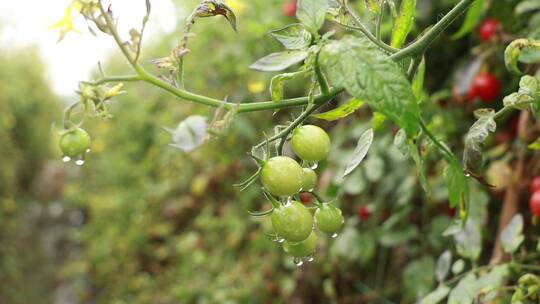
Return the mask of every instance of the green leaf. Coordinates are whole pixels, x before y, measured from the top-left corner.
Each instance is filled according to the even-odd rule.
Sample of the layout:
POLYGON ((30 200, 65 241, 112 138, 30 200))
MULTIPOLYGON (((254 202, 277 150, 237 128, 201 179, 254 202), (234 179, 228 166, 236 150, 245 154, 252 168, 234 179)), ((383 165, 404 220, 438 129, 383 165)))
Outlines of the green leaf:
POLYGON ((305 29, 304 25, 297 23, 286 26, 280 29, 276 30, 270 32, 270 35, 280 42, 286 49, 291 50, 305 50, 309 47, 311 43, 312 37, 311 33, 305 29))
POLYGON ((425 297, 421 300, 419 304, 436 304, 441 302, 449 293, 451 289, 447 286, 443 285, 439 285, 438 288, 430 293, 425 297))
POLYGON ((458 163, 453 162, 448 164, 444 170, 444 179, 448 189, 448 198, 450 202, 450 206, 455 208, 456 207, 467 206, 469 193, 468 188, 467 179, 462 169, 458 163))
POLYGON ((426 68, 425 63, 425 59, 423 58, 413 79, 412 84, 412 89, 415 96, 418 104, 420 104, 423 100, 424 96, 423 91, 424 82, 425 78, 425 72, 426 68))
POLYGON ((537 0, 526 0, 528 1, 523 1, 517 4, 515 8, 515 14, 519 15, 520 14, 528 13, 536 10, 540 10, 540 2, 537 0))
POLYGON ((365 0, 365 5, 368 10, 372 13, 378 15, 381 11, 381 0, 365 0))
POLYGON ((522 233, 523 227, 523 216, 520 214, 516 214, 509 223, 504 229, 501 233, 500 239, 505 252, 510 253, 514 253, 519 247, 523 241, 524 237, 522 233))
POLYGON ((327 71, 329 78, 335 86, 343 87, 352 95, 367 102, 372 109, 383 114, 404 129, 409 137, 415 136, 419 129, 420 111, 409 82, 397 64, 393 61, 371 41, 363 37, 345 36, 342 40, 329 43, 322 49, 319 60, 322 65, 327 71))
POLYGON ((454 39, 458 39, 463 37, 469 33, 481 22, 485 6, 485 0, 475 0, 467 12, 464 22, 459 30, 451 37, 454 39))
POLYGON ((297 0, 297 7, 296 16, 309 30, 313 32, 317 32, 322 26, 324 22, 327 10, 329 6, 327 0, 297 0))
POLYGON ((383 125, 386 120, 386 116, 378 112, 374 112, 371 121, 372 128, 375 130, 379 130, 383 125))
POLYGON ((532 150, 540 150, 540 137, 538 137, 535 141, 528 145, 528 148, 532 150))
POLYGON ((435 273, 436 278, 438 282, 443 282, 450 270, 452 257, 451 251, 447 250, 446 251, 442 253, 439 257, 437 261, 435 273))
POLYGON ((408 151, 416 165, 419 181, 421 185, 425 192, 429 194, 431 192, 429 186, 425 172, 425 165, 422 156, 418 147, 412 140, 408 140, 408 151))
POLYGON ((400 48, 404 45, 405 41, 413 26, 416 12, 416 0, 402 0, 399 14, 394 24, 392 32, 391 41, 391 45, 396 48, 400 48))
POLYGON ((406 242, 418 236, 418 229, 414 226, 410 225, 402 229, 389 231, 386 231, 380 236, 379 241, 382 246, 389 247, 393 247, 406 242))
POLYGON ((503 264, 494 267, 489 273, 479 278, 474 285, 475 289, 475 295, 486 294, 492 291, 496 290, 500 288, 504 282, 507 276, 508 277, 510 273, 509 268, 507 264, 503 264))
POLYGON ((284 82, 287 81, 304 74, 305 73, 301 71, 299 72, 287 73, 279 74, 275 76, 271 79, 270 86, 270 90, 271 98, 274 102, 275 101, 283 100, 284 96, 284 82))
POLYGON ((425 295, 432 289, 434 281, 433 274, 435 265, 433 258, 430 256, 426 256, 408 264, 405 268, 403 272, 403 282, 405 287, 405 291, 407 298, 412 299, 416 299, 425 295))
POLYGON ((491 133, 495 132, 497 126, 494 119, 495 111, 491 109, 480 109, 483 111, 478 110, 474 113, 478 116, 478 119, 471 127, 466 135, 463 159, 463 164, 466 169, 473 171, 475 171, 482 166, 483 158, 483 149, 484 143, 490 134, 491 133))
POLYGON ((374 134, 373 129, 369 129, 363 133, 358 141, 357 145, 350 160, 348 161, 343 177, 347 176, 350 173, 360 164, 367 154, 371 145, 373 141, 374 134))
POLYGON ((448 299, 448 304, 472 304, 475 297, 475 286, 476 278, 473 273, 469 273, 462 279, 459 282, 456 286, 451 292, 448 299))
POLYGON ((481 240, 482 242, 479 224, 473 219, 469 218, 467 221, 463 230, 454 235, 454 240, 455 238, 457 252, 464 258, 468 258, 472 260, 477 260, 480 255, 482 247, 481 240))
POLYGON ((363 101, 357 98, 351 98, 351 99, 342 104, 336 108, 332 110, 322 113, 311 116, 313 117, 329 121, 334 121, 347 116, 353 113, 358 109, 364 105, 363 101))
POLYGON ((518 39, 510 43, 505 50, 504 57, 505 55, 505 64, 507 69, 512 72, 518 75, 522 73, 518 66, 518 62, 520 59, 524 51, 540 51, 540 41, 528 39, 518 39))
POLYGON ((395 134, 393 143, 404 156, 406 156, 407 155, 409 151, 409 147, 407 137, 405 131, 401 129, 395 134))
POLYGON ((302 62, 308 56, 308 52, 304 51, 287 51, 285 52, 281 52, 273 53, 262 58, 258 60, 250 66, 251 69, 268 72, 279 71, 283 70, 295 64, 302 62))
POLYGON ((462 259, 457 259, 452 265, 452 266, 451 270, 454 275, 456 275, 460 273, 464 270, 465 264, 464 260, 462 259))

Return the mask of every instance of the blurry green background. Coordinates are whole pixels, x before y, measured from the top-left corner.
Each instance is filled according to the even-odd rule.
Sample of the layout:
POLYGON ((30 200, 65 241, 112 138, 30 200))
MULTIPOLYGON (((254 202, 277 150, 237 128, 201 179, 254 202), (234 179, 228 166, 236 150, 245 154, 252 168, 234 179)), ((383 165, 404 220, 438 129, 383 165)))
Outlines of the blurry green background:
MULTIPOLYGON (((213 110, 179 100, 145 84, 126 84, 127 93, 114 100, 113 119, 86 121, 85 126, 93 138, 92 151, 83 167, 61 163, 55 126, 60 126, 62 109, 70 101, 53 95, 40 53, 31 47, 0 47, 0 304, 52 303, 383 303, 380 296, 408 303, 435 287, 433 275, 434 261, 450 242, 439 234, 450 222, 437 156, 433 155, 431 182, 435 190, 433 196, 426 197, 419 186, 415 167, 393 147, 392 125, 384 123, 365 163, 347 181, 339 178, 344 159, 350 154, 359 135, 370 126, 370 114, 365 108, 349 119, 334 123, 314 121, 332 133, 334 147, 330 158, 319 170, 322 193, 329 197, 336 197, 347 218, 346 227, 337 239, 322 239, 314 263, 297 268, 279 246, 265 236, 270 230, 268 220, 249 218, 247 210, 263 210, 268 204, 255 185, 240 193, 232 185, 250 175, 255 167, 245 154, 279 123, 285 123, 290 117, 290 111, 256 113, 238 115, 228 133, 187 154, 168 146, 171 137, 162 126, 173 127, 189 115, 198 114, 212 117, 213 110), (356 208, 367 203, 374 209, 374 217, 365 223, 357 219, 356 208), (392 225, 380 226, 389 216, 395 216, 392 225)), ((186 65, 187 89, 220 99, 228 96, 229 100, 267 100, 270 75, 249 70, 248 66, 258 58, 280 48, 266 33, 296 20, 283 14, 284 0, 228 0, 238 16, 239 34, 234 33, 223 18, 200 19, 195 26, 186 65)), ((457 65, 466 63, 478 38, 474 35, 452 43, 448 35, 442 37, 432 49, 433 58, 428 57, 427 91, 451 98, 452 77, 457 65)), ((438 127, 438 135, 460 149, 459 137, 471 124, 449 125, 447 121, 457 120, 472 121, 472 114, 459 105, 451 105, 431 120, 438 127)), ((143 55, 144 62, 166 55, 180 38, 185 15, 179 15, 177 31, 148 38, 143 55)), ((447 1, 420 1, 417 33, 456 2, 447 1)), ((113 56, 103 59, 108 74, 122 74, 128 72, 124 59, 113 56)), ((485 215, 489 197, 483 190, 473 189, 478 216, 485 215)), ((303 96, 307 85, 299 80, 286 85, 287 97, 303 96)), ((441 106, 430 98, 422 110, 430 117, 441 106)), ((514 3, 506 0, 496 12, 503 19, 514 3)), ((198 1, 175 1, 187 13, 198 1)), ((351 1, 353 6, 364 14, 363 1, 351 1)), ((515 83, 508 80, 505 92, 515 90, 515 83)), ((520 28, 521 24, 513 21, 505 24, 508 28, 520 28)), ((392 25, 388 23, 383 29, 386 36, 392 25)))

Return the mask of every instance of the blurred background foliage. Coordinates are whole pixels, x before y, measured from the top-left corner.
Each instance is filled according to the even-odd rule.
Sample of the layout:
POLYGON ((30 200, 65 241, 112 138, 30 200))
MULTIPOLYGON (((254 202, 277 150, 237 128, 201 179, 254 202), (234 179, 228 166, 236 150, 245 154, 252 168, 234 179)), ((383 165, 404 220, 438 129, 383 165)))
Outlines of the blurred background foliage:
MULTIPOLYGON (((290 111, 253 113, 236 116, 230 131, 188 154, 168 146, 171 137, 162 127, 174 127, 190 114, 212 117, 214 110, 186 103, 145 84, 126 84, 127 93, 114 100, 112 120, 84 122, 93 139, 92 150, 82 168, 61 163, 53 124, 59 124, 63 102, 50 92, 39 55, 30 48, 6 53, 0 48, 0 275, 0 304, 38 303, 383 303, 391 298, 410 304, 436 287, 434 272, 436 258, 448 247, 453 248, 453 239, 441 236, 450 223, 453 211, 449 209, 438 155, 430 153, 426 164, 431 191, 427 196, 420 187, 415 165, 393 145, 394 127, 386 122, 377 127, 375 144, 361 167, 345 180, 340 178, 345 162, 361 133, 372 125, 370 112, 364 107, 351 118, 334 123, 314 121, 332 133, 333 149, 329 159, 318 168, 323 195, 336 199, 348 219, 342 233, 335 239, 322 240, 314 263, 299 268, 264 234, 271 231, 267 220, 248 217, 247 210, 261 210, 269 206, 256 185, 240 193, 232 185, 250 175, 255 167, 245 153, 277 124, 290 120, 290 111), (363 205, 373 214, 368 217, 356 215, 363 205)), ((269 100, 268 83, 272 75, 251 71, 247 67, 258 58, 280 48, 266 33, 296 20, 283 15, 284 0, 249 1, 231 0, 227 1, 237 13, 239 33, 234 33, 223 18, 199 19, 195 25, 186 60, 186 88, 216 98, 234 100, 269 100)), ((479 56, 480 41, 475 33, 454 42, 450 35, 459 29, 459 21, 433 46, 427 58, 426 96, 421 108, 433 131, 456 151, 462 150, 462 136, 474 120, 472 110, 479 105, 466 104, 452 93, 462 69, 479 56)), ((494 240, 490 233, 496 226, 500 203, 503 188, 492 192, 473 184, 471 216, 484 222, 485 248, 490 249, 494 240)), ((179 41, 186 16, 179 16, 178 31, 147 38, 143 60, 163 57, 179 41)), ((506 31, 526 35, 527 19, 512 17, 516 1, 496 1, 489 13, 503 22, 506 31)), ((447 1, 419 1, 416 36, 456 2, 447 1)), ((516 79, 504 72, 501 44, 489 46, 494 55, 482 65, 502 78, 505 94, 516 90, 516 79)), ((510 139, 488 145, 495 156, 512 155, 513 115, 498 127, 510 139)), ((108 75, 128 73, 124 60, 114 55, 105 66, 108 75)), ((287 84, 287 98, 305 95, 307 82, 300 79, 287 84)), ((363 1, 349 1, 369 21, 363 1)), ((176 1, 188 12, 198 1, 176 1)), ((383 35, 388 38, 393 24, 383 24, 383 35)), ((489 250, 484 250, 482 259, 489 260, 489 250)), ((343 32, 328 23, 327 28, 343 32)))

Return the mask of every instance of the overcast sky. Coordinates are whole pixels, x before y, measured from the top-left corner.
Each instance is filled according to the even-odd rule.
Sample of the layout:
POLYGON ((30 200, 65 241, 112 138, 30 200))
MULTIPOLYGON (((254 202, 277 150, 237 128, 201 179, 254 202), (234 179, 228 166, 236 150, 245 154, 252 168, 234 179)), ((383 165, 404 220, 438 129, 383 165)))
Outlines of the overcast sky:
MULTIPOLYGON (((62 42, 57 43, 58 32, 47 28, 61 19, 65 8, 71 0, 0 0, 0 24, 2 29, 0 33, 0 48, 5 49, 13 46, 28 45, 36 45, 40 51, 47 64, 49 77, 54 91, 61 96, 70 96, 76 88, 78 81, 87 79, 89 72, 95 69, 98 61, 106 59, 109 52, 116 51, 113 41, 109 38, 103 35, 94 36, 87 31, 84 20, 79 17, 76 24, 82 33, 69 34, 62 42)), ((145 11, 145 0, 114 0, 112 2, 114 11, 119 18, 119 30, 125 38, 129 29, 134 27, 139 28, 142 17, 145 11)), ((171 31, 176 23, 177 8, 173 5, 171 0, 158 0, 152 2, 152 16, 148 25, 148 32, 171 31)))

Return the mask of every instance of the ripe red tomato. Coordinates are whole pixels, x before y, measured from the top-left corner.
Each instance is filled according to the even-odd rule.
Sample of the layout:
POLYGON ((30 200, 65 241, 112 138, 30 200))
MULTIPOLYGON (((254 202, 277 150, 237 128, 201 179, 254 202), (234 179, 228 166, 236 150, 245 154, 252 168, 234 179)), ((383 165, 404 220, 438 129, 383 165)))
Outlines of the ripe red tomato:
POLYGON ((539 192, 540 188, 540 176, 534 176, 531 181, 530 184, 530 191, 531 195, 533 193, 539 192))
POLYGON ((295 17, 297 8, 296 0, 292 0, 290 1, 285 3, 285 4, 283 7, 283 14, 288 17, 295 17))
POLYGON ((467 95, 467 100, 472 101, 477 98, 484 102, 494 102, 499 95, 501 89, 501 85, 499 79, 494 74, 488 73, 481 73, 475 77, 467 95))
POLYGON ((484 42, 489 42, 494 40, 495 39, 498 32, 501 28, 501 24, 498 20, 491 18, 490 19, 486 19, 481 25, 479 29, 479 33, 480 39, 484 42))
POLYGON ((538 192, 534 192, 531 197, 529 203, 530 210, 532 214, 539 218, 540 218, 540 191, 536 191, 538 192))
POLYGON ((304 204, 310 204, 312 201, 312 197, 310 193, 306 192, 301 192, 299 195, 300 201, 304 204))
POLYGON ((367 205, 363 205, 358 208, 358 215, 360 220, 362 221, 366 221, 370 219, 372 215, 372 211, 370 207, 367 205))

